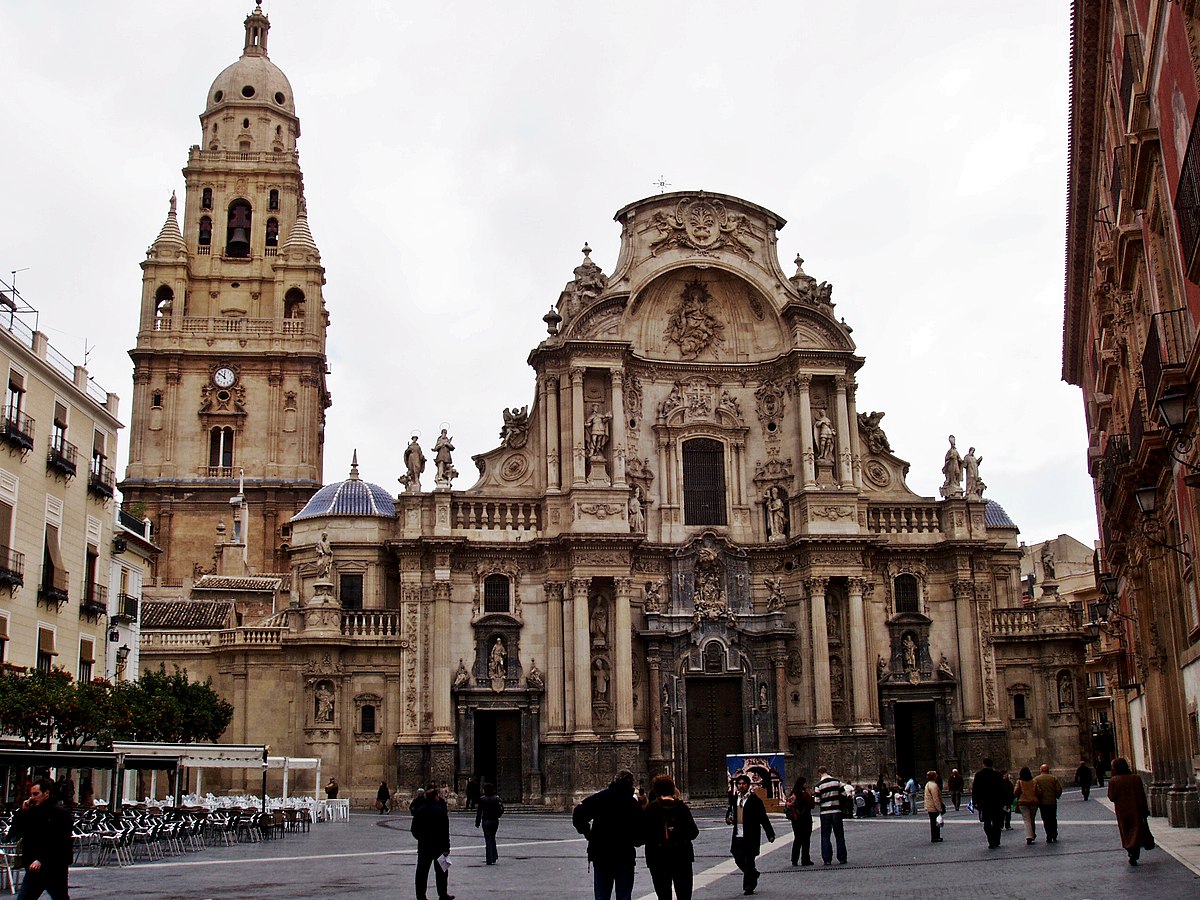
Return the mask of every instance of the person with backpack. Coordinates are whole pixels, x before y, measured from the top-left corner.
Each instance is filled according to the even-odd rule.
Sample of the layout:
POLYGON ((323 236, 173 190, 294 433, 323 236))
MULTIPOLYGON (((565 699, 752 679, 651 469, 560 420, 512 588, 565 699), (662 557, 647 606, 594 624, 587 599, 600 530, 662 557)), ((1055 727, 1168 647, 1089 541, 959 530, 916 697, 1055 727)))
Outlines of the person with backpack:
POLYGON ((785 815, 792 827, 794 838, 791 851, 791 865, 814 866, 810 851, 810 845, 812 830, 812 821, 811 812, 816 804, 814 796, 807 788, 807 780, 803 777, 799 777, 786 800, 785 815))
POLYGON ((485 782, 482 786, 482 793, 477 802, 477 811, 475 827, 482 827, 485 843, 485 857, 486 865, 494 865, 498 858, 496 839, 499 820, 504 812, 503 805, 492 784, 485 782))
POLYGON ((691 811, 681 798, 671 777, 667 775, 658 775, 652 781, 649 801, 644 814, 645 838, 645 856, 658 900, 671 900, 673 886, 677 900, 690 900, 692 895, 694 850, 693 843, 699 832, 691 811))

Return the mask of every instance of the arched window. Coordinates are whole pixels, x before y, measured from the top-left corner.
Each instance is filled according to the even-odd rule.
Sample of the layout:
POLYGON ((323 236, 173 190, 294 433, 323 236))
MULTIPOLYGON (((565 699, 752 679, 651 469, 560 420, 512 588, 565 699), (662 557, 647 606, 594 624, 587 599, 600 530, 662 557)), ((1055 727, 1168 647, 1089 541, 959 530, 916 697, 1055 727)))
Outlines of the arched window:
POLYGON ((198 241, 200 246, 208 246, 211 244, 212 230, 212 222, 211 218, 207 216, 203 216, 200 220, 199 225, 199 236, 198 241))
POLYGON ((285 295, 284 317, 288 319, 303 319, 305 315, 305 295, 299 288, 291 288, 285 295))
POLYGON ((155 296, 155 311, 157 317, 166 318, 170 318, 172 314, 174 297, 172 289, 166 285, 161 285, 157 290, 155 296))
POLYGON ((161 409, 163 406, 163 393, 160 391, 154 391, 152 394, 151 403, 151 407, 155 409, 161 409))
POLYGON ((265 231, 265 247, 278 247, 279 224, 277 219, 273 217, 267 220, 265 231))
POLYGON ((497 574, 486 576, 484 583, 484 613, 509 613, 511 609, 510 582, 508 576, 497 574))
POLYGON ((696 438, 683 443, 682 447, 685 520, 685 525, 727 525, 725 474, 723 445, 720 441, 704 438, 696 438))
POLYGON ((247 258, 250 254, 250 239, 252 220, 252 210, 250 204, 244 200, 237 200, 230 205, 228 217, 225 256, 232 258, 247 258))
POLYGON ((366 734, 373 734, 376 730, 376 706, 367 704, 361 707, 361 723, 360 732, 366 734))
POLYGON ((268 209, 271 211, 278 211, 280 208, 279 193, 279 189, 270 189, 269 194, 268 209))
POLYGON ((211 210, 213 207, 213 192, 211 188, 207 187, 202 189, 201 208, 205 210, 211 210))
POLYGON ((919 613, 919 587, 917 578, 910 574, 901 574, 896 577, 894 582, 895 604, 896 613, 919 613))
POLYGON ((209 468, 232 468, 234 464, 234 433, 231 427, 213 427, 210 432, 209 461, 209 468))

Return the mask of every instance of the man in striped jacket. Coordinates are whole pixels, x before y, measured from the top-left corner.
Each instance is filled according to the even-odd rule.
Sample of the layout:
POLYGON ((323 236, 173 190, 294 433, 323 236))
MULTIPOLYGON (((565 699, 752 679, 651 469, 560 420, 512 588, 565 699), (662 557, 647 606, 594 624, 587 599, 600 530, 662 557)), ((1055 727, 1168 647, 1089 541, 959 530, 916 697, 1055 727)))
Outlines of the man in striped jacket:
POLYGON ((824 865, 830 865, 833 857, 833 846, 832 837, 836 837, 838 863, 844 865, 847 861, 847 853, 844 835, 841 799, 843 787, 840 781, 829 774, 824 766, 818 768, 818 780, 816 791, 819 801, 821 828, 821 852, 824 865))

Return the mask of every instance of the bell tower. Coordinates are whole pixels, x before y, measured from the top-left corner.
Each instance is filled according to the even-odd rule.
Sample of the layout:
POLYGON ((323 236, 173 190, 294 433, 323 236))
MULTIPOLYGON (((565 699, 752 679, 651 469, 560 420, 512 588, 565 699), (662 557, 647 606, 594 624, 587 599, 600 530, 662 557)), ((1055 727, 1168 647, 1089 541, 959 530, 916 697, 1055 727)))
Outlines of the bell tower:
POLYGON ((137 342, 132 352, 134 383, 129 460, 122 488, 126 508, 151 518, 162 553, 158 575, 173 582, 211 568, 218 522, 229 524, 239 514, 229 503, 244 484, 245 527, 237 537, 246 544, 244 556, 250 572, 284 571, 285 525, 321 485, 324 418, 331 401, 326 382, 326 332, 329 321, 323 297, 324 269, 309 226, 296 143, 301 131, 289 80, 267 57, 269 20, 258 6, 246 19, 243 55, 218 75, 208 92, 201 117, 202 139, 188 151, 182 215, 172 194, 166 221, 142 263, 143 281, 137 342))

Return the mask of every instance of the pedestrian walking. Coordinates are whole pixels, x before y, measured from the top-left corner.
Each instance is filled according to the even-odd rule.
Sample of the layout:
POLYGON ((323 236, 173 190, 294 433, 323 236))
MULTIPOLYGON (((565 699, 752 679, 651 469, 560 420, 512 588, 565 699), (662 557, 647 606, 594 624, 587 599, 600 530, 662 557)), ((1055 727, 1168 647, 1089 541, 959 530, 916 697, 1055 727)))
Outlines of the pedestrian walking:
POLYGON ((942 842, 941 831, 945 809, 938 774, 935 770, 929 770, 926 775, 926 782, 924 790, 924 809, 928 816, 930 824, 931 842, 942 842))
POLYGON ((54 799, 55 785, 49 778, 41 778, 31 784, 28 797, 14 813, 7 839, 12 842, 21 841, 21 856, 25 865, 25 874, 19 897, 23 900, 36 900, 45 892, 54 900, 69 900, 69 868, 73 854, 71 813, 54 799))
POLYGON ((699 832, 691 811, 681 798, 673 780, 668 775, 658 775, 652 781, 649 800, 645 812, 645 859, 650 872, 658 900, 671 900, 673 886, 677 900, 690 900, 692 895, 694 854, 693 843, 699 832))
POLYGON ((771 843, 775 840, 775 833, 761 799, 750 788, 750 777, 742 773, 735 778, 736 794, 726 814, 726 823, 733 826, 730 851, 737 866, 743 872, 743 894, 748 895, 754 894, 760 875, 756 868, 755 861, 760 852, 761 836, 764 832, 771 843))
POLYGON ((1004 800, 1004 830, 1012 830, 1011 823, 1011 819, 1015 804, 1014 797, 1015 787, 1012 781, 1011 775, 1006 769, 1002 773, 1003 788, 1002 793, 1004 800))
POLYGON ((839 864, 846 864, 848 856, 846 848, 841 804, 842 788, 840 781, 829 774, 826 767, 818 767, 818 782, 816 786, 816 794, 820 809, 821 839, 821 852, 824 866, 830 865, 833 858, 833 841, 836 840, 837 850, 837 857, 839 864))
POLYGON ((807 780, 803 777, 799 777, 785 802, 785 815, 792 827, 794 838, 791 851, 791 865, 813 866, 810 851, 812 829, 812 819, 811 812, 816 804, 814 796, 807 788, 807 780))
POLYGON ((417 841, 417 856, 415 878, 416 900, 427 900, 427 888, 429 869, 433 865, 438 900, 454 900, 454 896, 448 893, 448 874, 450 866, 450 827, 447 807, 435 784, 430 784, 426 789, 423 801, 415 805, 410 830, 417 841))
POLYGON ((480 789, 480 784, 476 776, 471 775, 467 783, 465 791, 466 797, 466 810, 470 810, 475 809, 481 796, 480 789))
POLYGON ((1035 817, 1039 808, 1038 795, 1038 790, 1029 767, 1024 767, 1020 770, 1016 787, 1016 803, 1024 821, 1026 843, 1031 846, 1036 840, 1035 817))
POLYGON ((1095 758, 1096 785, 1103 788, 1105 780, 1105 775, 1109 770, 1110 763, 1106 753, 1098 752, 1095 758))
POLYGON ((983 824, 989 849, 998 849, 1001 843, 1001 831, 1005 806, 1011 796, 1004 786, 1001 776, 993 767, 991 758, 984 758, 981 769, 974 776, 972 784, 972 802, 983 824))
POLYGON ((1046 843, 1056 843, 1058 839, 1057 810, 1058 800, 1061 796, 1063 788, 1060 780, 1050 772, 1050 764, 1041 764, 1039 775, 1034 778, 1034 782, 1037 787, 1038 807, 1046 834, 1046 843))
POLYGON ((907 814, 916 814, 916 801, 918 790, 918 786, 914 775, 907 780, 904 790, 907 803, 907 814))
POLYGON ((1109 781, 1107 795, 1113 804, 1122 845, 1127 852, 1129 865, 1137 867, 1142 849, 1152 849, 1156 846, 1148 822, 1149 811, 1143 783, 1139 776, 1132 774, 1127 761, 1122 756, 1112 759, 1112 775, 1109 781))
POLYGON ((389 811, 390 793, 387 783, 383 781, 377 791, 376 808, 379 814, 384 814, 389 811))
POLYGON ((964 788, 964 780, 958 769, 954 768, 947 780, 947 788, 950 794, 951 801, 956 811, 960 809, 961 800, 964 788))
POLYGON ((1082 757, 1075 775, 1076 784, 1080 787, 1084 802, 1090 799, 1090 791, 1093 781, 1091 768, 1088 765, 1086 757, 1082 757))
POLYGON ((482 787, 482 794, 479 798, 477 804, 475 827, 482 828, 485 841, 485 859, 486 865, 494 865, 498 858, 496 839, 499 821, 504 812, 503 804, 491 783, 484 783, 482 787))
POLYGON ((592 867, 595 900, 610 900, 615 889, 617 900, 630 900, 634 881, 635 847, 644 844, 643 812, 634 794, 634 776, 628 769, 617 772, 610 786, 584 799, 573 811, 572 822, 575 829, 588 840, 587 853, 592 867))

